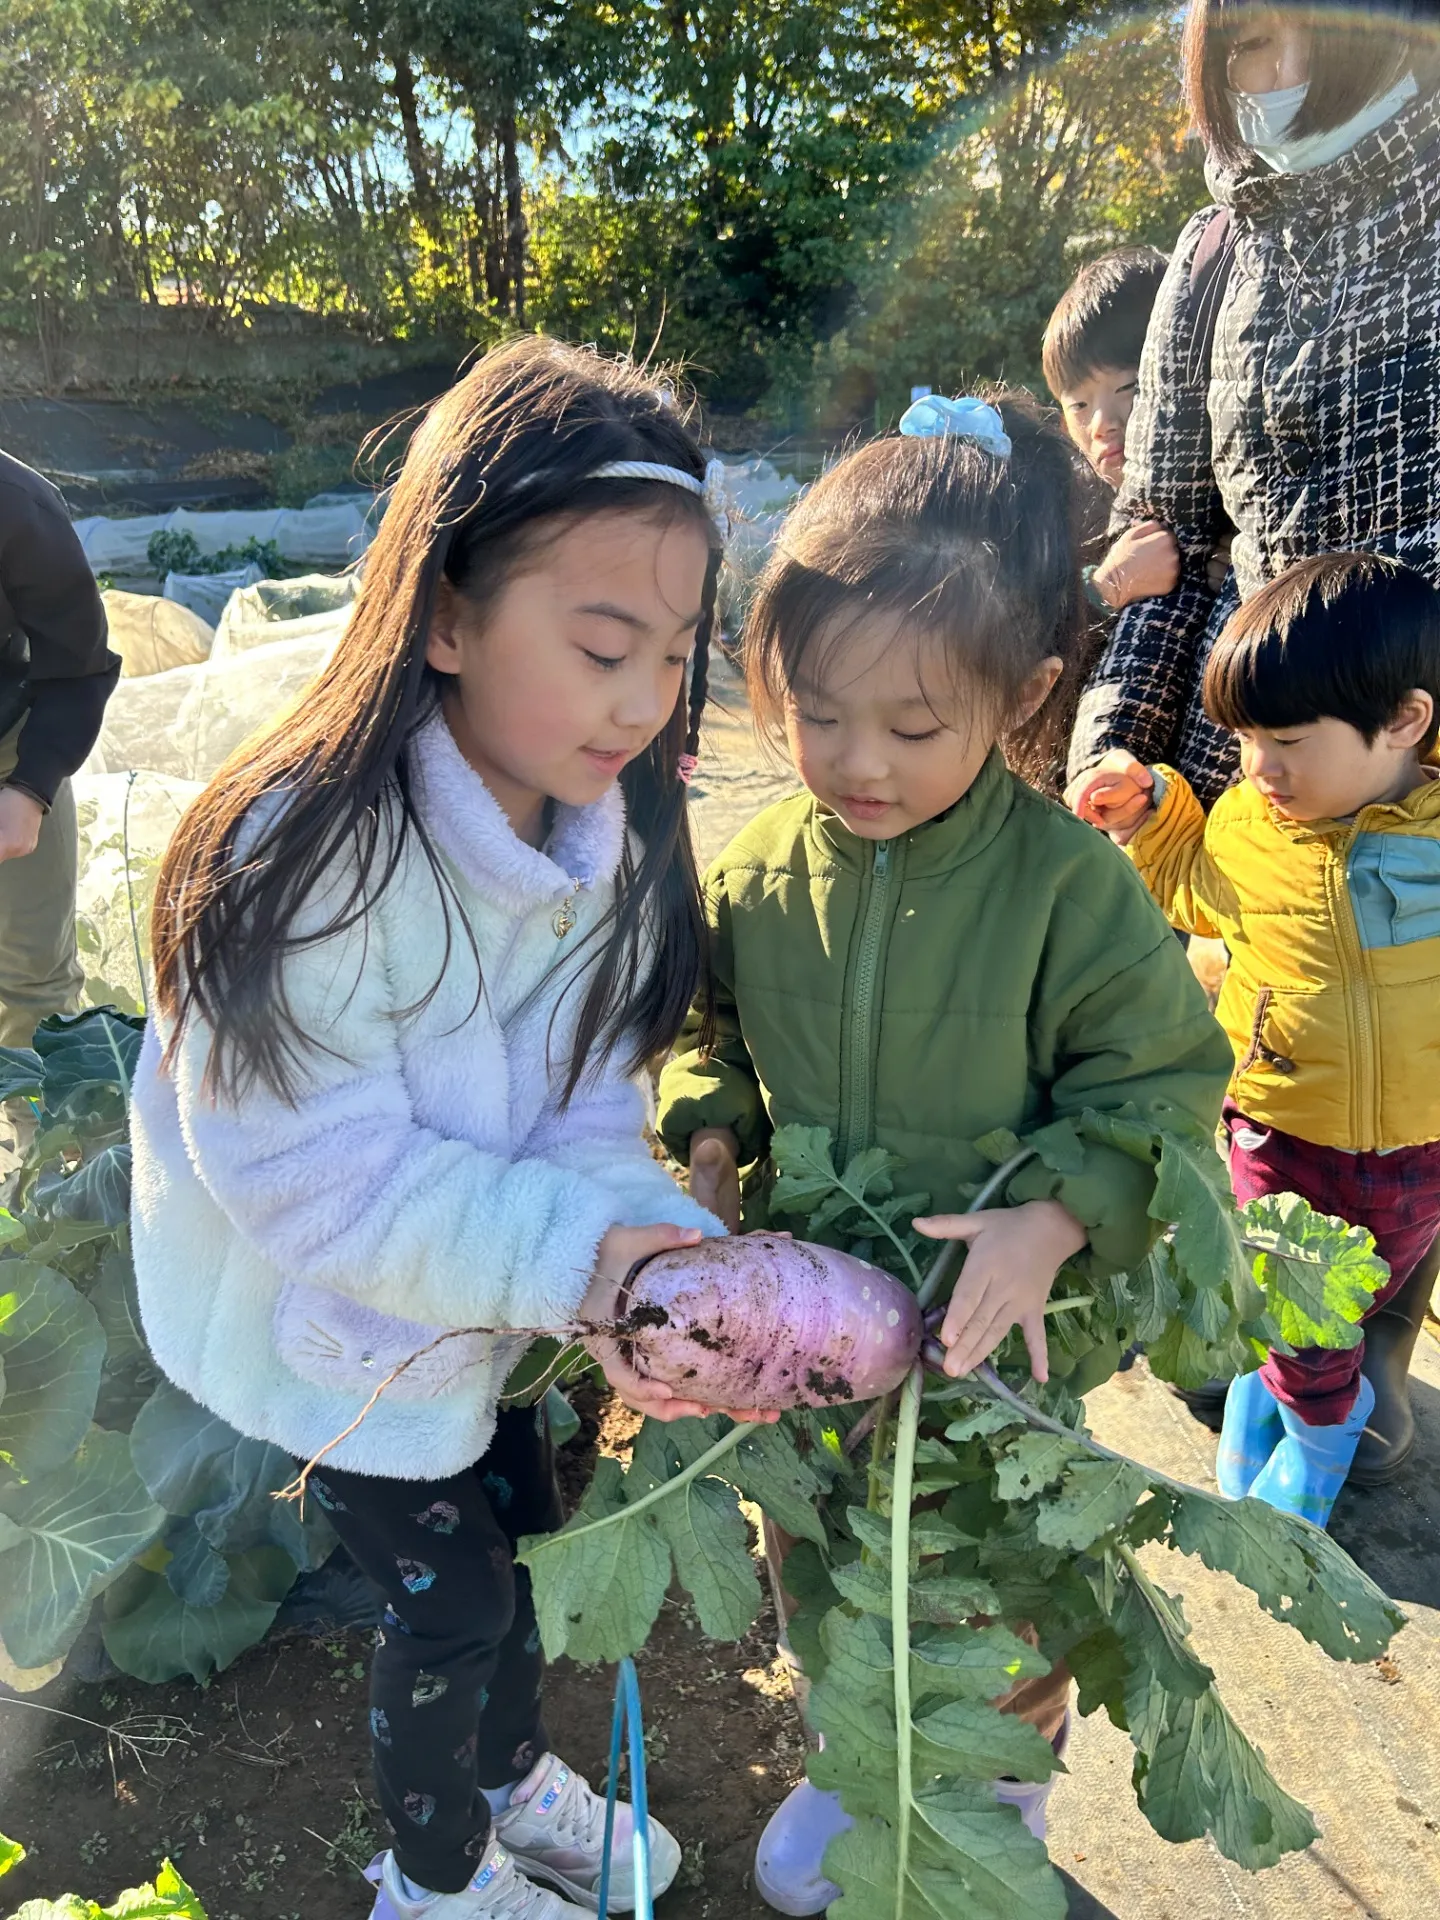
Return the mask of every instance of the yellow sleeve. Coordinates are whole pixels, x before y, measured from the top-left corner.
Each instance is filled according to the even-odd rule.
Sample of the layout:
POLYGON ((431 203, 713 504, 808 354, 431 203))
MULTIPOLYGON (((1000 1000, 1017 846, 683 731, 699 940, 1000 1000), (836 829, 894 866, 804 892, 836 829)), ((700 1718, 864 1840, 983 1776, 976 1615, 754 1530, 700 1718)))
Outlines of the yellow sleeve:
POLYGON ((1185 777, 1167 766, 1155 768, 1166 786, 1159 809, 1125 849, 1172 926, 1203 938, 1221 938, 1223 930, 1218 917, 1225 885, 1206 845, 1206 815, 1185 777))

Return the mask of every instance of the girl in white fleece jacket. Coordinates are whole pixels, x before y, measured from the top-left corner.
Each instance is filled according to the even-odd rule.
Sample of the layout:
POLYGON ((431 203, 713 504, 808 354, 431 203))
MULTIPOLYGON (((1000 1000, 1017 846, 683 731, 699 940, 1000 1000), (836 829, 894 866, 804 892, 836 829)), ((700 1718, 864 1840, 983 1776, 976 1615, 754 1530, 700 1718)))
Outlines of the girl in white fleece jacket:
MULTIPOLYGON (((157 1008, 136 1077, 134 1247, 144 1324, 157 1361, 174 1383, 245 1433, 309 1458, 349 1426, 396 1364, 428 1348, 326 1460, 311 1488, 388 1604, 370 1695, 375 1771, 395 1845, 376 1865, 378 1916, 447 1920, 561 1920, 593 1908, 604 1806, 548 1748, 538 1706, 541 1660, 527 1576, 511 1559, 517 1537, 561 1522, 543 1420, 496 1405, 528 1332, 612 1320, 617 1287, 636 1259, 723 1229, 674 1185, 646 1149, 637 1071, 677 1033, 702 969, 701 921, 683 798, 703 702, 720 551, 698 449, 665 388, 624 365, 533 338, 488 356, 434 406, 415 439, 369 559, 362 596, 329 668, 298 707, 224 766, 181 824, 156 893, 157 1008)), ((662 1419, 703 1410, 632 1374, 614 1354, 605 1371, 626 1401, 662 1419)), ((679 1847, 652 1822, 656 1889, 674 1876, 679 1847)), ((621 1834, 611 1907, 634 1904, 621 1834)))

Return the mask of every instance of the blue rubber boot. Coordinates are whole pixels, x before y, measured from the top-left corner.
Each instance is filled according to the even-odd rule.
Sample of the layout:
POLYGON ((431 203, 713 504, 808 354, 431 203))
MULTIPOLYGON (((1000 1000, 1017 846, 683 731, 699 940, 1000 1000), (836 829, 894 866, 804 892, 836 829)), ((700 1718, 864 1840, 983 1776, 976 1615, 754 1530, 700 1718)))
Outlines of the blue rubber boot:
POLYGON ((1280 1405, 1256 1371, 1235 1379, 1230 1385, 1226 1399, 1215 1470, 1220 1491, 1227 1499, 1238 1500, 1250 1494, 1254 1485, 1285 1436, 1280 1405))
POLYGON ((1279 1409, 1284 1428, 1284 1437, 1250 1490, 1252 1496, 1281 1511, 1299 1515, 1325 1528, 1336 1498, 1344 1484, 1362 1434, 1375 1404, 1375 1390, 1362 1374, 1359 1395, 1345 1421, 1329 1426, 1308 1426, 1293 1409, 1282 1405, 1279 1409))

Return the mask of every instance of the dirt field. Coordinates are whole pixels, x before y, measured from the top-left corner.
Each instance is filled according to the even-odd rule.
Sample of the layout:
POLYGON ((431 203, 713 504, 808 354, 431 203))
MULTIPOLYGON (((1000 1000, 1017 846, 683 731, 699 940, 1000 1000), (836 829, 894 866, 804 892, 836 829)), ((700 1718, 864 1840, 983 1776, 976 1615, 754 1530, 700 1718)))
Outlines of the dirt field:
MULTIPOLYGON (((371 1902, 361 1871, 384 1841, 369 1774, 366 1683, 371 1630, 296 1634, 258 1646, 203 1690, 188 1682, 157 1688, 119 1679, 86 1686, 63 1677, 24 1700, 0 1692, 0 1828, 30 1848, 30 1859, 4 1883, 4 1912, 28 1898, 75 1889, 103 1900, 150 1877, 162 1856, 171 1858, 201 1896, 211 1920, 361 1920, 371 1902)), ((785 1682, 773 1668, 774 1624, 768 1606, 750 1637, 735 1647, 716 1648, 702 1638, 687 1608, 672 1600, 639 1662, 654 1811, 685 1843, 681 1882, 664 1903, 665 1920, 756 1920, 768 1911, 747 1889, 754 1842, 765 1817, 803 1768, 803 1743, 785 1682)), ((614 1673, 561 1663, 550 1674, 546 1703, 552 1741, 597 1786, 606 1775, 614 1673)), ((583 1435, 562 1455, 562 1479, 572 1497, 584 1484, 599 1436, 600 1397, 585 1396, 583 1435)), ((607 1426, 607 1445, 623 1446, 629 1422, 607 1426)))

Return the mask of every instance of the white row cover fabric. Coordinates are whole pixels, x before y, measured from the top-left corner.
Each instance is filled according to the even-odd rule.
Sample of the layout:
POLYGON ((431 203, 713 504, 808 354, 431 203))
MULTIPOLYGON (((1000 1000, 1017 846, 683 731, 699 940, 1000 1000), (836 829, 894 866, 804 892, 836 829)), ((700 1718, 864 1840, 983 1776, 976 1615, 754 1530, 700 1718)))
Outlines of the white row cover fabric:
POLYGON ((257 563, 251 562, 245 567, 216 574, 180 574, 172 571, 166 575, 162 597, 192 611, 213 628, 217 624, 233 594, 261 580, 264 572, 257 563))
MULTIPOLYGON (((201 790, 201 784, 148 773, 79 774, 73 781, 79 825, 79 882, 77 890, 77 934, 87 981, 86 999, 89 1004, 129 1004, 137 1009, 147 1004, 151 960, 150 919, 160 861, 186 807, 201 790), (142 981, 137 949, 147 977, 142 981)), ((147 683, 139 679, 124 684, 139 687, 147 683)))
POLYGON ((206 781, 241 743, 302 693, 330 658, 338 635, 333 631, 283 639, 238 654, 173 669, 144 679, 122 680, 108 703, 101 735, 81 773, 110 774, 136 769, 190 781, 206 781))
POLYGON ((179 507, 167 515, 124 518, 93 516, 75 520, 75 527, 92 570, 139 576, 149 572, 148 544, 156 532, 190 533, 202 554, 211 555, 254 539, 262 544, 273 541, 285 561, 339 570, 358 560, 373 536, 373 528, 359 505, 352 502, 312 508, 200 513, 179 507))
POLYGON ((179 666, 196 664, 209 657, 214 639, 213 627, 193 611, 162 596, 124 592, 112 589, 101 594, 107 620, 109 647, 121 658, 124 677, 148 677, 179 666))
POLYGON ((216 628, 213 658, 223 658, 288 639, 337 637, 347 624, 361 585, 357 572, 336 576, 314 574, 281 581, 262 580, 231 594, 216 628))

